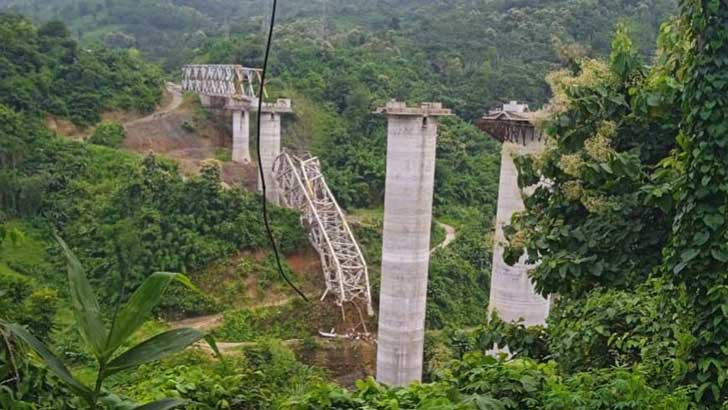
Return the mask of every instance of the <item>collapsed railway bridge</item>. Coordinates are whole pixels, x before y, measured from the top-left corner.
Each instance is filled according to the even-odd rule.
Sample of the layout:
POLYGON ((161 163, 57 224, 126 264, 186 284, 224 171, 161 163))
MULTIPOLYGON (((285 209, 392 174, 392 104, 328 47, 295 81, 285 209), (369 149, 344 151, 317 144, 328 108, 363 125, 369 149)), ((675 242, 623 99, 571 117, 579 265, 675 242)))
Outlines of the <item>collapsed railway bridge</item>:
MULTIPOLYGON (((386 173, 377 360, 377 380, 387 384, 401 386, 421 379, 422 372, 431 224, 438 122, 438 117, 453 114, 438 103, 425 103, 417 107, 409 107, 404 103, 393 101, 376 111, 386 116, 388 123, 386 161, 386 173)), ((266 199, 273 203, 299 210, 311 244, 320 256, 325 285, 322 300, 331 295, 344 314, 344 304, 364 305, 369 316, 374 313, 367 263, 342 211, 327 184, 318 159, 307 154, 297 156, 281 149, 281 116, 293 112, 290 100, 280 99, 273 103, 262 103, 260 153, 262 174, 271 186, 266 199)), ((514 267, 503 261, 503 226, 508 223, 512 214, 524 209, 512 155, 536 153, 543 149, 543 139, 535 124, 541 114, 528 111, 528 106, 511 102, 483 117, 476 124, 484 131, 503 143, 489 311, 498 311, 507 322, 524 318, 527 325, 545 324, 551 303, 536 292, 528 276, 529 267, 524 256, 514 267)), ((184 68, 183 90, 199 93, 203 106, 233 111, 233 161, 250 162, 250 114, 265 95, 257 96, 255 90, 260 87, 260 70, 234 65, 191 65, 184 68)), ((364 333, 368 332, 362 312, 359 308, 364 333)))

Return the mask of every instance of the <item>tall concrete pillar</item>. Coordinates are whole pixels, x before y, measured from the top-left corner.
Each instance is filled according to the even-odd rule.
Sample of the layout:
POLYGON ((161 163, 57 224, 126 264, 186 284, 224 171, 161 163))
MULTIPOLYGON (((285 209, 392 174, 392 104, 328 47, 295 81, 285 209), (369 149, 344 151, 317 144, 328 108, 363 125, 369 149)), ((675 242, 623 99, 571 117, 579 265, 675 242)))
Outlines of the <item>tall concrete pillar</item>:
POLYGON ((508 266, 503 259, 504 249, 502 245, 505 241, 503 227, 509 223, 513 213, 525 210, 520 190, 517 182, 518 174, 513 160, 514 156, 537 153, 543 150, 545 143, 537 136, 526 137, 525 143, 515 143, 507 142, 503 144, 496 221, 491 283, 489 311, 497 311, 501 318, 506 322, 516 321, 522 318, 525 325, 545 325, 550 307, 550 301, 536 293, 534 286, 528 276, 528 271, 534 266, 525 264, 525 255, 513 266, 508 266))
POLYGON ((251 162, 250 151, 250 132, 249 121, 250 115, 248 111, 242 110, 235 110, 232 112, 233 116, 233 138, 232 161, 239 163, 247 163, 251 162))
POLYGON ((405 104, 393 101, 377 111, 388 117, 388 127, 383 245, 382 256, 377 363, 377 381, 394 386, 402 386, 421 379, 422 371, 426 299, 435 166, 437 131, 437 116, 451 115, 450 110, 445 109, 439 104, 427 103, 415 108, 408 108, 405 104))
MULTIPOLYGON (((266 197, 269 202, 279 204, 280 193, 272 173, 275 160, 281 152, 281 120, 282 114, 293 112, 290 99, 280 99, 275 103, 264 104, 261 115, 260 132, 260 144, 259 148, 261 157, 261 165, 266 183, 267 193, 266 197)), ((258 185, 259 191, 262 191, 262 181, 259 173, 258 178, 258 185)))

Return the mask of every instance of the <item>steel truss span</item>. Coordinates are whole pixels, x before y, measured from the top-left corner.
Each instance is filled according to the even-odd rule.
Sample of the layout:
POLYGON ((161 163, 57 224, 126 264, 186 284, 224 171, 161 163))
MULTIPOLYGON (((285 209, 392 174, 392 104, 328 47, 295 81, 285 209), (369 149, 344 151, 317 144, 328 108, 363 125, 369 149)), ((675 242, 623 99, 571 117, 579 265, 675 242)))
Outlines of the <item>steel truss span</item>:
POLYGON ((253 99, 257 99, 257 93, 261 80, 261 70, 257 69, 244 67, 240 65, 221 65, 186 65, 183 69, 183 75, 182 86, 183 90, 194 92, 201 95, 217 97, 242 98, 253 99))
POLYGON ((342 306, 346 302, 354 303, 361 302, 366 304, 368 314, 373 315, 367 264, 343 213, 330 190, 321 171, 321 166, 318 158, 307 155, 299 157, 284 152, 275 159, 273 173, 281 194, 282 205, 301 211, 301 221, 309 233, 309 240, 320 256, 326 284, 326 290, 322 296, 322 300, 329 294, 335 295, 337 305, 342 306))

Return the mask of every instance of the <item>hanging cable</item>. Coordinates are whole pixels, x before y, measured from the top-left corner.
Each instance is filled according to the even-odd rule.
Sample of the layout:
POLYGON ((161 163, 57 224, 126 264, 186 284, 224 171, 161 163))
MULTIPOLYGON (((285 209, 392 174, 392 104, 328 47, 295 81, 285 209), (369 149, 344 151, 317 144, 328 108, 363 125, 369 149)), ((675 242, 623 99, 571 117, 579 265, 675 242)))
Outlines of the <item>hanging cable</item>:
POLYGON ((262 197, 262 211, 265 228, 273 251, 277 267, 280 275, 287 283, 292 288, 308 303, 308 298, 301 292, 284 272, 277 244, 270 226, 267 205, 267 190, 261 155, 260 143, 261 137, 261 123, 265 82, 275 22, 277 6, 277 0, 273 0, 270 23, 265 52, 261 76, 260 89, 258 95, 257 128, 256 137, 257 155, 259 175, 261 179, 262 197))

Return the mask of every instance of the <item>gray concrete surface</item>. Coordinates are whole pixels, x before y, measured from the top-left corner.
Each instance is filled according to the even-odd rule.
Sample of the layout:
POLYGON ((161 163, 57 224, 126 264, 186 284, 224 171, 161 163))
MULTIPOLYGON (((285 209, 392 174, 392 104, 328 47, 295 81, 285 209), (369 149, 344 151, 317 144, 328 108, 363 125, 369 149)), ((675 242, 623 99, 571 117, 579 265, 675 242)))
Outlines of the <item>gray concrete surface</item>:
POLYGON ((436 104, 425 105, 411 109, 400 103, 392 102, 378 112, 386 114, 388 119, 388 128, 384 219, 377 362, 377 381, 392 386, 402 386, 421 379, 422 369, 426 299, 435 166, 436 145, 438 124, 435 115, 449 115, 449 111, 436 104))
POLYGON ((235 110, 232 112, 233 120, 233 137, 232 160, 233 162, 245 164, 251 162, 250 149, 250 112, 243 110, 235 110))
POLYGON ((517 183, 518 174, 513 159, 514 155, 540 152, 544 146, 543 142, 538 139, 529 139, 525 144, 503 143, 501 165, 494 244, 489 311, 497 311, 503 320, 509 322, 516 321, 522 318, 525 325, 545 325, 550 306, 549 300, 537 294, 527 272, 534 266, 525 264, 525 255, 513 266, 508 266, 503 259, 505 237, 503 233, 503 227, 509 223, 513 213, 525 210, 520 190, 517 183))

